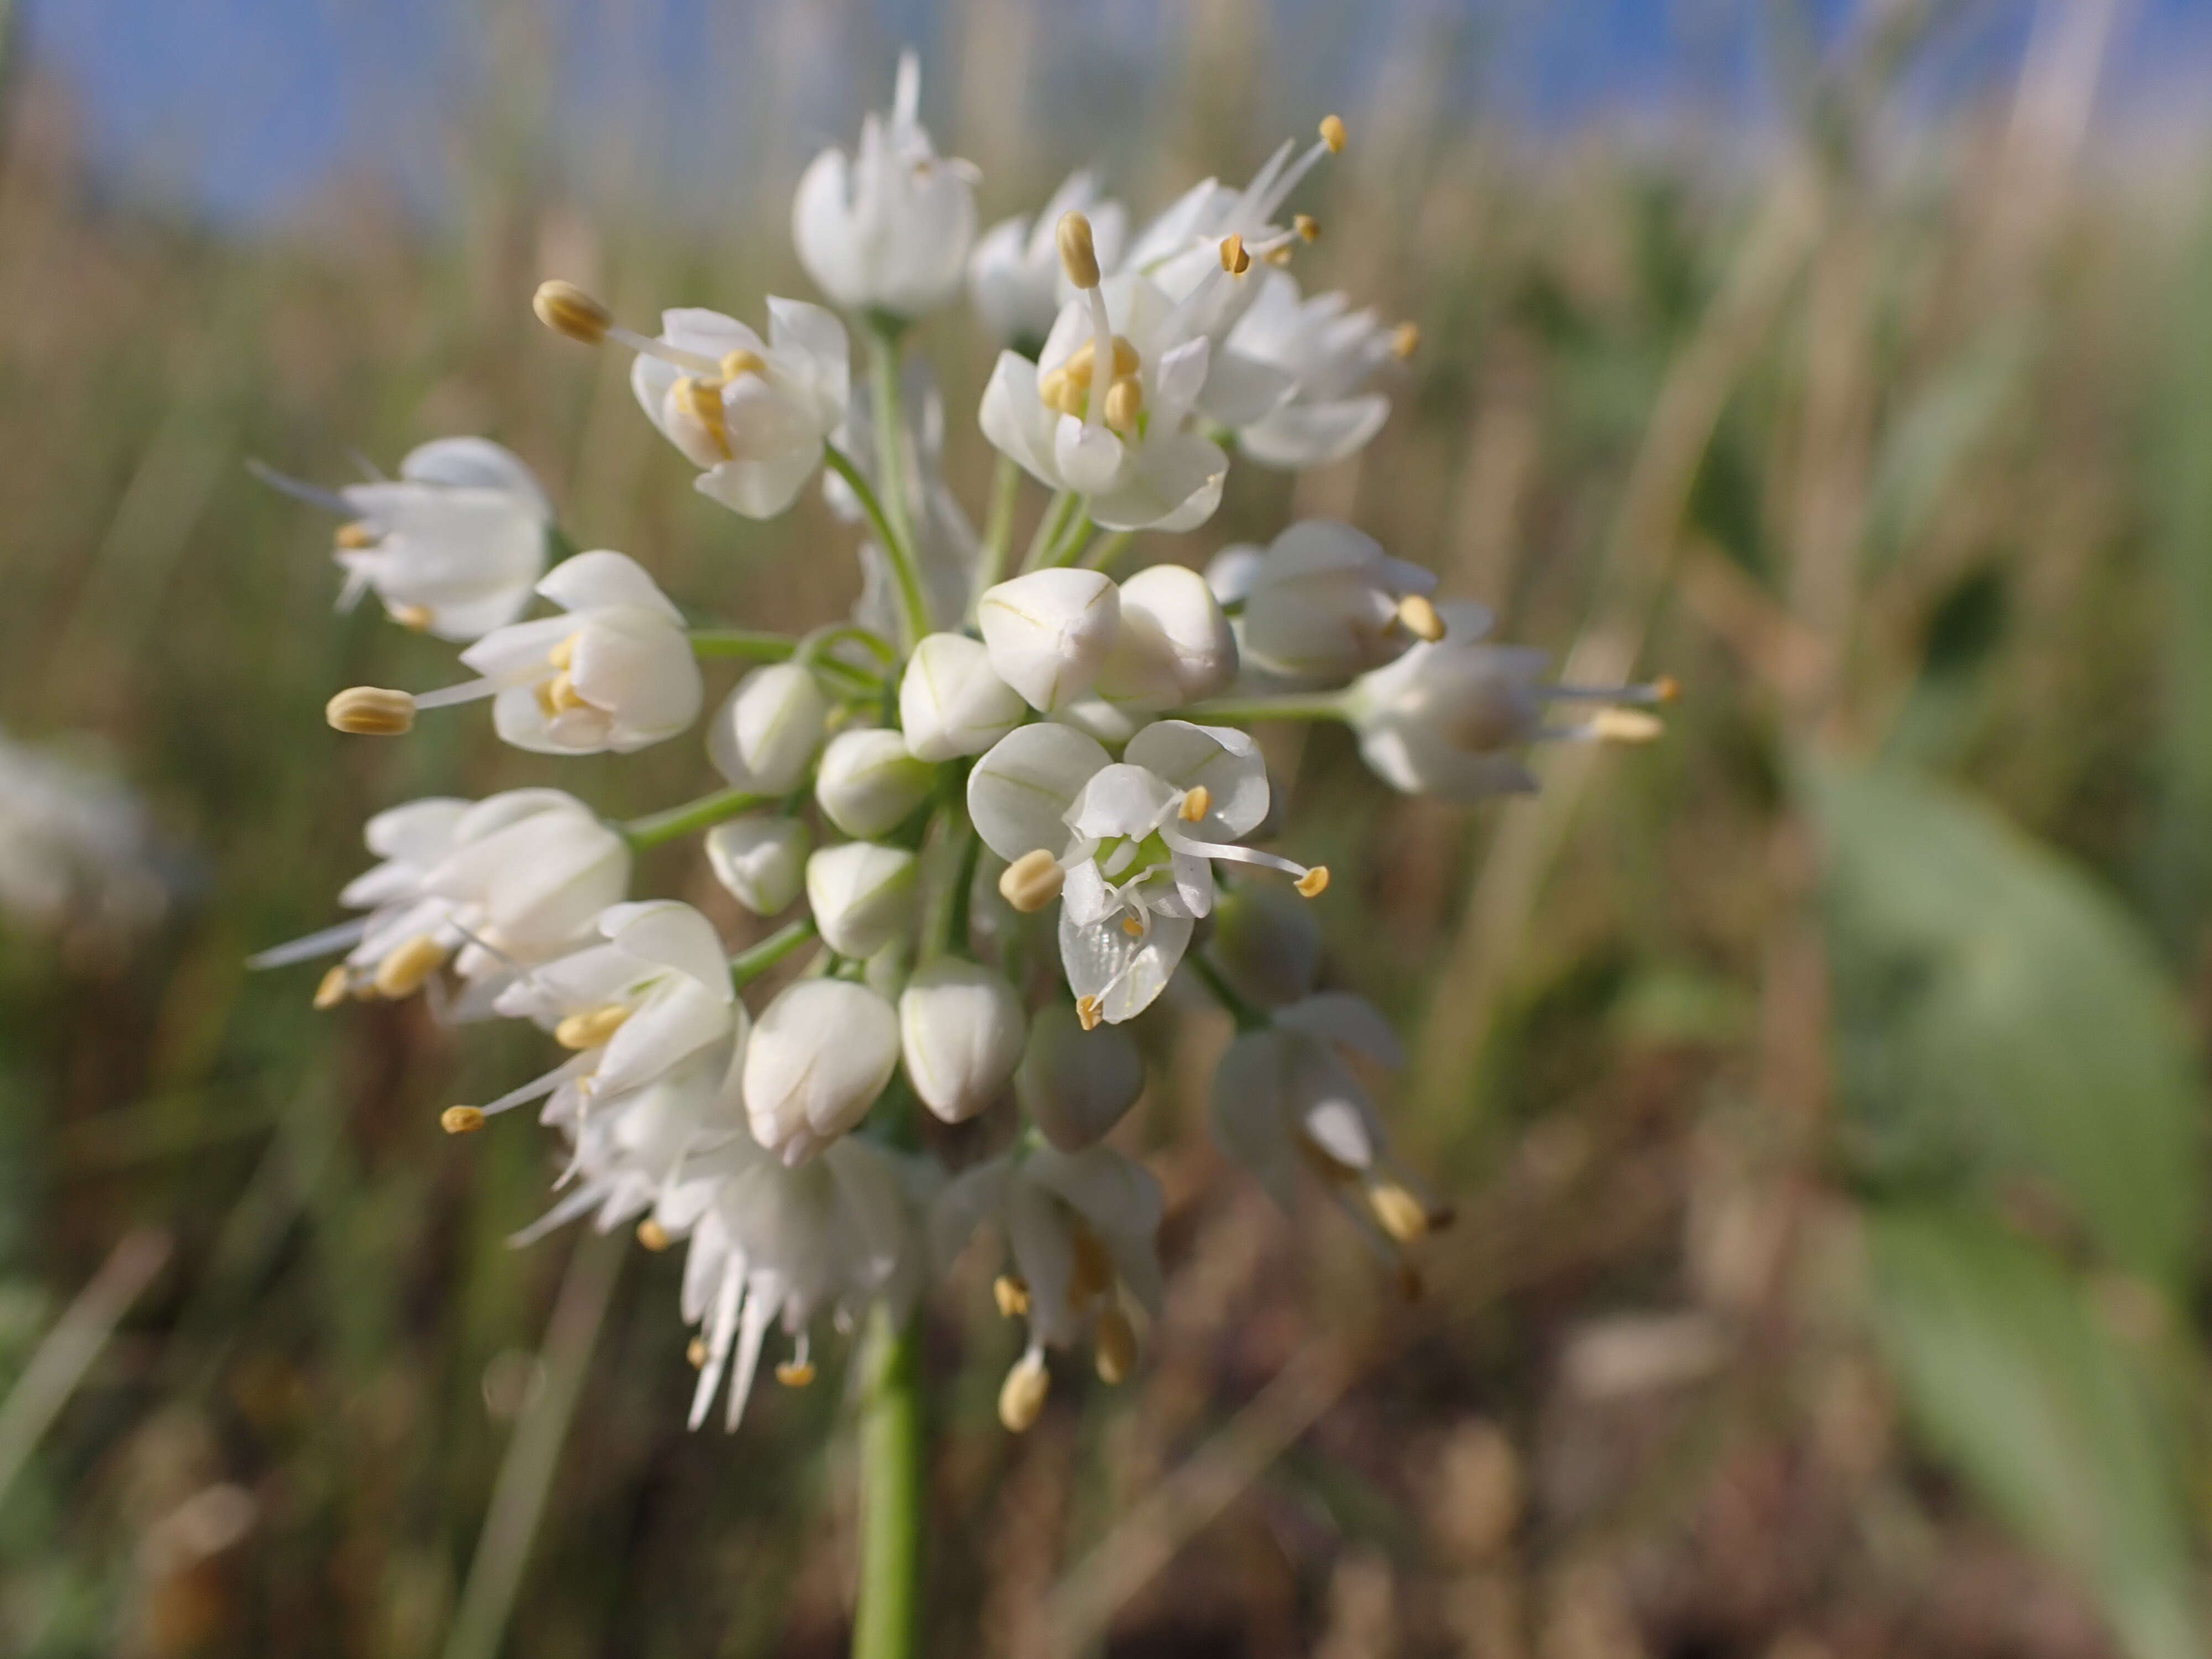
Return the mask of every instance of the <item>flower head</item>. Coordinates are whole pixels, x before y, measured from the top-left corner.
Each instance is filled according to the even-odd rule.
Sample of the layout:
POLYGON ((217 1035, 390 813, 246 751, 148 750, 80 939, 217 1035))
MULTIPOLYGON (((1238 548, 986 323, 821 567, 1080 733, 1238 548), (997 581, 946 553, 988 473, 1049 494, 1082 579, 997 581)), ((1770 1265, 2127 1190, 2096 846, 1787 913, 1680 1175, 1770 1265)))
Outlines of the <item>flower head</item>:
POLYGON ((1334 291, 1304 299, 1295 277, 1273 270, 1260 283, 1256 297, 1226 337, 1230 349, 1291 376, 1296 386, 1291 396, 1237 432, 1238 446, 1245 454, 1265 465, 1296 471, 1341 460, 1363 447, 1388 420, 1390 399, 1372 386, 1397 368, 1416 337, 1403 325, 1386 325, 1371 309, 1352 310, 1347 295, 1334 291))

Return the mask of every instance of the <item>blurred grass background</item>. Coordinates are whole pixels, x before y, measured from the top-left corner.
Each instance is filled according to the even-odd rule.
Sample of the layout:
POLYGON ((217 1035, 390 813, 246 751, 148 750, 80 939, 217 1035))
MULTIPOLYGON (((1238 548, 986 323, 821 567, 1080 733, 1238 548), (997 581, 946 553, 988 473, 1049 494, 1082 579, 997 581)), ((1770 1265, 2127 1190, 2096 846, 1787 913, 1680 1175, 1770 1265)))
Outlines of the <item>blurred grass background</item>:
MULTIPOLYGON (((26 1655, 830 1655, 843 1649, 854 1523, 839 1381, 759 1396, 740 1436, 687 1435, 677 1261, 564 1236, 521 1253, 503 1240, 542 1207, 553 1147, 526 1126, 451 1142, 434 1118, 535 1070, 530 1033, 440 1030, 416 1003, 313 1014, 297 975, 246 976, 247 952, 330 921, 368 812, 409 796, 554 782, 623 816, 694 793, 703 768, 688 741, 617 763, 520 756, 463 715, 388 745, 337 737, 319 711, 338 685, 442 684, 446 650, 331 605, 326 524, 246 477, 246 456, 325 482, 450 431, 495 436, 538 468, 580 542, 624 548, 701 608, 761 627, 812 622, 850 601, 849 538, 817 501, 758 526, 705 503, 632 405, 623 372, 539 331, 526 301, 543 275, 582 281, 635 320, 675 302, 755 313, 763 291, 804 294, 784 219, 795 168, 880 96, 901 40, 923 46, 932 128, 983 167, 985 219, 1034 207, 1072 163, 1098 157, 1140 213, 1206 172, 1232 178, 1340 101, 1356 143, 1316 191, 1327 234, 1302 274, 1417 320, 1425 343, 1392 422, 1362 458, 1293 483, 1242 465, 1215 524, 1148 554, 1190 559, 1305 513, 1348 516, 1564 659, 1569 678, 1672 672, 1686 686, 1663 745, 1547 754, 1540 796, 1464 813, 1389 796, 1335 731, 1269 735, 1303 847, 1331 864, 1329 980, 1377 996, 1413 1040, 1389 1113, 1409 1156, 1459 1206, 1408 1305, 1330 1213, 1281 1218, 1206 1143, 1203 1092, 1227 1023, 1194 1004, 1146 1020, 1156 1085, 1127 1136, 1168 1184, 1170 1301, 1145 1369, 1121 1391, 1068 1381, 1036 1432, 1010 1441, 988 1405, 1013 1343, 972 1273, 935 1301, 929 1341, 939 1390, 933 1652, 1556 1658, 2202 1655, 2212 1478, 2201 1060, 2212 1001, 2212 179, 2196 141, 2152 153, 2098 144, 2091 106, 2119 12, 2103 0, 2011 8, 2029 37, 2016 69, 1929 113, 1916 88, 1986 5, 1870 6, 1821 52, 1788 5, 1766 19, 1778 114, 1754 146, 1598 130, 1534 137, 1462 95, 1486 38, 1474 15, 1206 1, 1161 15, 1154 57, 1071 59, 1054 7, 986 0, 885 17, 860 6, 731 9, 698 96, 634 95, 578 143, 553 68, 583 17, 619 39, 635 7, 487 6, 484 89, 393 141, 437 160, 437 211, 372 173, 341 178, 273 224, 233 224, 104 174, 66 86, 20 52, 0 58, 0 718, 17 737, 96 732, 145 791, 192 879, 163 931, 127 954, 0 928, 0 1649, 26 1655), (1329 67, 1352 40, 1376 58, 1355 98, 1329 67)), ((968 421, 988 359, 963 317, 921 331, 945 380, 957 479, 978 503, 991 461, 968 421)), ((655 854, 640 884, 727 912, 687 848, 655 854)))

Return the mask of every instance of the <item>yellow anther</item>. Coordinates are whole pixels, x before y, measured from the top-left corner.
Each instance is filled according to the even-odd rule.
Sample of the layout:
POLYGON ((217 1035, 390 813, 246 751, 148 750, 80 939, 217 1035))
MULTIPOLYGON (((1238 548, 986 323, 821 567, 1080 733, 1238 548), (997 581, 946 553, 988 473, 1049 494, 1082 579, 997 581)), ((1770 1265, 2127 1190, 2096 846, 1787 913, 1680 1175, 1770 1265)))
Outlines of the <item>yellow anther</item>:
POLYGON ((1327 890, 1330 878, 1327 866, 1316 865, 1309 869, 1295 884, 1296 890, 1303 896, 1310 899, 1317 897, 1327 890))
POLYGON ((1133 375, 1123 375, 1114 381, 1108 391, 1104 404, 1103 418, 1109 428, 1125 434, 1135 429, 1142 411, 1143 398, 1141 384, 1133 375))
POLYGON ((1424 594, 1408 594, 1401 599, 1397 608, 1397 619, 1407 630, 1422 641, 1432 643, 1443 640, 1446 632, 1445 623, 1434 604, 1424 594))
POLYGON ((1400 1244, 1412 1244, 1425 1236, 1430 1230, 1430 1218, 1425 1206, 1401 1184, 1381 1181, 1370 1188, 1367 1194, 1368 1205, 1376 1220, 1386 1234, 1400 1244))
POLYGON ((1348 142, 1348 133, 1346 125, 1338 115, 1332 113, 1323 118, 1318 126, 1319 137, 1333 154, 1341 154, 1348 142))
POLYGON ((694 1336, 687 1345, 686 1358, 689 1363, 695 1370, 702 1368, 708 1357, 708 1346, 703 1338, 694 1336))
POLYGON ((1232 234, 1221 242, 1219 249, 1222 269, 1231 275, 1242 275, 1249 270, 1251 260, 1249 254, 1246 252, 1241 234, 1232 234))
POLYGON ((1049 1392, 1050 1378, 1041 1352, 1030 1349, 1007 1372, 998 1401, 998 1412, 1002 1425, 1011 1432, 1022 1433, 1032 1427, 1040 1417, 1049 1392))
POLYGON ((763 375, 769 365, 763 358, 751 350, 739 348, 725 354, 720 362, 720 377, 726 384, 747 374, 763 375))
POLYGON ((385 997, 396 1000, 413 994, 445 963, 450 951, 430 934, 417 934, 388 952, 378 964, 374 978, 377 991, 385 997))
POLYGON ((1083 418, 1086 412, 1087 384, 1079 386, 1064 367, 1053 370, 1041 380, 1039 389, 1040 401, 1059 413, 1083 418))
POLYGON ((563 1047, 578 1052, 605 1044, 629 1017, 632 1010, 625 1005, 610 1004, 593 1010, 568 1016, 559 1022, 554 1031, 555 1040, 563 1047))
POLYGON ((1115 1279, 1111 1258, 1095 1232, 1079 1219, 1072 1224, 1070 1234, 1072 1264, 1066 1295, 1070 1311, 1079 1311, 1094 1299, 1110 1291, 1115 1279))
POLYGON ((556 279, 542 283, 533 296, 532 308, 543 324, 559 333, 589 345, 601 343, 611 324, 611 313, 601 303, 573 283, 556 279))
POLYGON ((1651 693, 1655 701, 1662 704, 1669 704, 1678 701, 1681 694, 1680 681, 1672 676, 1662 676, 1651 684, 1651 693))
POLYGON ((342 963, 332 966, 321 979, 313 995, 313 1006, 319 1011, 327 1011, 345 1000, 351 988, 349 970, 342 963))
POLYGON ((478 1108, 470 1105, 454 1105, 445 1109, 441 1115, 440 1124, 444 1132, 451 1135, 460 1135, 476 1133, 483 1128, 486 1121, 484 1113, 478 1108))
POLYGON ((1195 823, 1202 820, 1212 808, 1210 790, 1206 785, 1200 784, 1193 787, 1185 794, 1177 815, 1182 822, 1195 823))
POLYGON ((1409 360, 1419 348, 1421 337, 1418 325, 1407 319, 1398 325, 1393 331, 1391 338, 1391 349, 1394 355, 1401 361, 1409 360))
POLYGON ((1638 744, 1651 742, 1664 735, 1665 726, 1658 718, 1644 710, 1619 708, 1601 708, 1590 720, 1590 734, 1602 742, 1638 744))
POLYGON ((566 672, 573 668, 574 653, 580 637, 580 631, 566 636, 548 653, 547 660, 555 670, 566 672))
POLYGON ((362 550, 375 545, 379 538, 374 529, 366 521, 356 520, 342 525, 335 533, 334 541, 338 549, 348 550, 362 550))
POLYGON ((1001 1274, 994 1280, 993 1293, 998 1310, 1002 1317, 1012 1318, 1025 1316, 1030 1310, 1030 1293, 1026 1283, 1016 1275, 1001 1274))
POLYGON ((1099 1315, 1094 1331, 1096 1373, 1102 1382, 1110 1386, 1120 1385, 1133 1370, 1138 1353, 1136 1335, 1129 1319, 1119 1307, 1109 1307, 1099 1315))
POLYGON ((1085 995, 1078 998, 1076 1006, 1081 1028, 1087 1032, 1095 1029, 1103 1022, 1103 1006, 1100 999, 1096 996, 1085 995))
POLYGON ((1294 250, 1291 244, 1284 243, 1267 250, 1262 256, 1270 265, 1279 268, 1286 267, 1291 264, 1294 250))
POLYGON ((387 613, 395 623, 411 630, 420 632, 428 629, 434 619, 434 612, 427 605, 402 604, 387 606, 387 613))
POLYGON ((1125 933, 1132 937, 1142 937, 1145 931, 1143 924, 1133 915, 1125 915, 1122 919, 1121 925, 1125 933))
POLYGON ((410 731, 414 723, 416 706, 413 696, 403 691, 361 685, 343 690, 329 699, 325 711, 327 723, 336 730, 350 734, 382 736, 400 735, 410 731))
POLYGON ((541 683, 539 692, 541 704, 555 714, 586 706, 586 701, 577 690, 571 673, 562 672, 541 683))
POLYGON ((1299 237, 1310 244, 1318 240, 1322 232, 1320 222, 1312 216, 1302 213, 1294 216, 1293 228, 1299 237))
POLYGON ((796 1359, 778 1364, 774 1370, 776 1382, 787 1388, 802 1389, 809 1386, 816 1380, 816 1368, 811 1361, 796 1359))
POLYGON ((1013 908, 1026 914, 1040 910, 1059 896, 1066 874, 1050 851, 1038 848, 1014 860, 999 878, 1000 891, 1013 908))
POLYGON ((706 433, 717 453, 725 459, 733 458, 725 424, 721 381, 684 376, 676 380, 671 392, 678 405, 690 415, 706 433))
POLYGON ((649 1251, 659 1253, 669 1249, 673 1241, 665 1227, 653 1218, 648 1217, 639 1222, 635 1230, 635 1237, 639 1243, 649 1251))
POLYGON ((1064 212, 1056 227, 1056 240, 1063 268, 1072 284, 1079 289, 1091 289, 1099 285, 1101 275, 1094 245, 1091 225, 1086 216, 1079 211, 1064 212))

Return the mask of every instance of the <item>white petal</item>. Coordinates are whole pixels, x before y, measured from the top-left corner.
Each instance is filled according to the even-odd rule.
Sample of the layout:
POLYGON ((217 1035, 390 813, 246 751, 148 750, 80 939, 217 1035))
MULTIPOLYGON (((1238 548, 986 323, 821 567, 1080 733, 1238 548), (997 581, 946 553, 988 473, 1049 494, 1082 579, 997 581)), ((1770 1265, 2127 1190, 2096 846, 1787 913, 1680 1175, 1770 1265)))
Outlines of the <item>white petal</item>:
POLYGON ((1065 816, 1091 776, 1111 762, 1107 751, 1093 739, 1066 726, 1047 722, 1016 728, 984 756, 969 774, 967 799, 971 818, 988 847, 1009 862, 1037 848, 1059 853, 1067 840, 1065 816))

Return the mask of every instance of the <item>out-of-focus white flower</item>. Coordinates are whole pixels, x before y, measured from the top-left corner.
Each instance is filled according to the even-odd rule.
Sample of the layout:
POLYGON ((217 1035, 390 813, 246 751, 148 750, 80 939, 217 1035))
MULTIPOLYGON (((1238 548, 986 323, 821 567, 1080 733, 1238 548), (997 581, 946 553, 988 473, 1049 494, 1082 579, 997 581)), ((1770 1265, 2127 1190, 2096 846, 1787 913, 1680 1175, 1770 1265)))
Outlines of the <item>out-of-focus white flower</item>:
POLYGON ((1004 975, 973 962, 946 957, 922 964, 909 978, 898 1004, 902 1051, 907 1075, 916 1093, 937 1116, 948 1122, 960 1122, 986 1109, 1006 1085, 1023 1054, 1024 1018, 1019 998, 1004 975))
POLYGON ((1063 271, 1057 243, 1057 227, 1065 213, 1083 213, 1091 226, 1096 258, 1103 270, 1115 268, 1127 231, 1127 211, 1120 203, 1103 198, 1091 173, 1079 170, 1066 179, 1034 219, 1018 216, 998 222, 979 237, 968 263, 969 300, 985 331, 995 344, 1034 356, 1073 290, 1063 271))
POLYGON ((1180 565, 1161 564, 1141 570, 1120 585, 1120 623, 1114 645, 1096 680, 1099 697, 1129 709, 1158 712, 1196 702, 1226 690, 1237 676, 1239 659, 1237 642, 1226 616, 1200 574, 1180 565))
POLYGON ((1112 1027, 1086 1030, 1073 1006, 1055 1001, 1031 1018, 1026 1046, 1014 1076, 1017 1097, 1024 1112, 1053 1146, 1066 1152, 1076 1152, 1099 1141, 1117 1125, 1143 1092, 1146 1072, 1141 1054, 1127 1034, 1112 1027))
POLYGON ((1322 930, 1311 908, 1275 886, 1246 883, 1218 895, 1209 957, 1238 993, 1255 1003, 1273 1006, 1297 1001, 1310 993, 1317 982, 1323 943, 1322 930))
POLYGON ((990 587, 979 599, 976 617, 994 673, 1036 709, 1049 713, 1082 696, 1092 686, 1112 647, 1121 625, 1118 593, 1113 580, 1099 571, 1079 568, 1049 568, 1035 571, 990 587))
POLYGON ((167 902, 167 885, 156 870, 152 837, 141 800, 121 779, 88 759, 16 742, 0 733, 0 910, 16 924, 49 933, 80 927, 88 938, 119 940, 157 922, 167 902))
POLYGON ((1676 690, 1671 679, 1638 686, 1583 687, 1546 684, 1540 680, 1549 659, 1540 650, 1479 644, 1492 619, 1480 605, 1451 602, 1437 608, 1448 633, 1439 642, 1419 644, 1393 663, 1360 677, 1344 692, 1344 706, 1370 768, 1402 792, 1464 802, 1536 787, 1534 777, 1512 750, 1537 740, 1645 742, 1662 734, 1662 723, 1643 706, 1671 701, 1676 690), (1562 701, 1602 704, 1584 720, 1558 726, 1544 723, 1547 706, 1562 701))
POLYGON ((830 707, 811 670, 793 663, 776 663, 755 669, 740 680, 715 715, 709 731, 709 755, 714 767, 734 788, 777 797, 798 787, 823 742, 830 707))
POLYGON ((507 449, 481 437, 457 436, 432 441, 412 450, 402 461, 399 477, 343 486, 337 493, 352 516, 338 532, 335 559, 348 574, 339 605, 349 608, 366 591, 374 591, 394 619, 450 641, 470 641, 512 621, 524 610, 544 568, 552 507, 527 466, 507 449))
POLYGON ((1286 528, 1263 553, 1245 545, 1232 546, 1217 556, 1206 573, 1212 591, 1226 603, 1242 603, 1237 628, 1243 660, 1271 675, 1300 684, 1334 684, 1389 661, 1415 642, 1443 637, 1442 616, 1425 597, 1437 586, 1434 573, 1387 556, 1378 543, 1348 526, 1328 520, 1309 520, 1286 528))
POLYGON ((930 1210, 931 1254, 940 1265, 951 1263, 981 1225, 991 1223, 1001 1235, 1011 1267, 995 1287, 1002 1311, 1028 1320, 1029 1342, 1002 1386, 999 1410, 1005 1427, 1019 1433, 1035 1424, 1049 1387, 1042 1350, 1093 1340, 1097 1373, 1109 1384, 1121 1382, 1135 1364, 1138 1343, 1126 1306, 1130 1300, 1157 1318, 1164 1290, 1155 1241, 1163 1208, 1158 1184, 1145 1168, 1109 1148, 1095 1146, 1071 1154, 1051 1147, 1006 1153, 964 1172, 946 1185, 930 1210))
POLYGON ((782 991, 762 1013, 751 1034, 743 1061, 743 1094, 755 1140, 791 1166, 804 1163, 858 1124, 889 1081, 900 1059, 899 1018, 889 1002, 866 986, 839 979, 800 980, 782 991))
POLYGON ((919 61, 910 51, 900 58, 892 109, 887 118, 872 112, 865 118, 856 155, 832 148, 817 155, 803 173, 793 204, 793 233, 799 258, 818 287, 850 311, 878 310, 908 319, 946 301, 958 288, 975 228, 975 168, 963 161, 939 157, 919 119, 919 61))
POLYGON ((1267 466, 1295 471, 1326 465, 1352 455, 1373 437, 1389 416, 1389 398, 1369 388, 1413 350, 1419 337, 1409 325, 1385 325, 1372 309, 1349 310, 1349 297, 1337 291, 1303 299, 1297 280, 1283 271, 1267 273, 1252 303, 1227 337, 1231 349, 1291 376, 1296 388, 1290 398, 1237 431, 1238 446, 1245 454, 1267 466))
POLYGON ((906 745, 917 759, 934 763, 984 751, 1025 719, 1025 702, 993 670, 988 647, 959 634, 935 633, 923 637, 908 662, 900 687, 900 718, 906 745))
POLYGON ((878 843, 856 841, 820 849, 807 860, 805 882, 808 902, 823 940, 842 957, 867 959, 909 929, 915 919, 917 893, 917 861, 912 852, 878 843))
POLYGON ((769 916, 780 913, 797 898, 803 888, 805 866, 811 841, 805 825, 797 818, 751 813, 716 825, 706 835, 706 851, 715 877, 739 903, 757 915, 769 916))
POLYGON ((1010 863, 1000 889, 1018 908, 1039 909, 1057 893, 1062 899, 1059 931, 1064 967, 1085 1025, 1120 1022, 1142 1012, 1163 990, 1188 943, 1194 919, 1209 913, 1215 896, 1211 860, 1263 865, 1291 873, 1309 897, 1326 888, 1328 872, 1237 843, 1266 817, 1269 793, 1264 763, 1251 737, 1243 732, 1165 720, 1138 732, 1118 764, 1091 738, 1062 726, 1043 724, 1018 728, 979 762, 969 777, 969 815, 986 844, 1010 863))
POLYGON ((928 796, 934 781, 934 768, 914 757, 900 732, 886 728, 861 728, 844 732, 831 739, 823 750, 816 778, 816 799, 832 823, 849 836, 863 839, 888 832, 904 819, 928 796))

